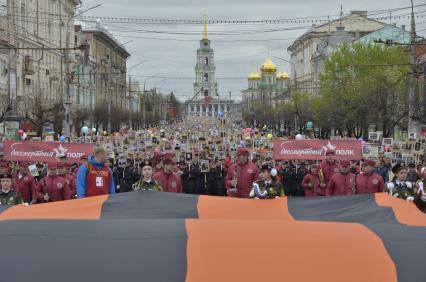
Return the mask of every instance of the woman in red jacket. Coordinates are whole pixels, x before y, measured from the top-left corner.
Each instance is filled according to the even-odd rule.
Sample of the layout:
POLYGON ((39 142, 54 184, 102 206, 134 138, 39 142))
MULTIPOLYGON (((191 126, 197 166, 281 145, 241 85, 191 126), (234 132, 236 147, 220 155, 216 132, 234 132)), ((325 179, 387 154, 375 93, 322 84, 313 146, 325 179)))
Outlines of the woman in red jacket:
POLYGON ((303 178, 302 183, 302 187, 305 192, 305 196, 308 197, 312 197, 317 196, 317 189, 319 188, 320 184, 319 175, 318 175, 320 168, 318 165, 314 164, 312 165, 311 165, 309 173, 303 178))

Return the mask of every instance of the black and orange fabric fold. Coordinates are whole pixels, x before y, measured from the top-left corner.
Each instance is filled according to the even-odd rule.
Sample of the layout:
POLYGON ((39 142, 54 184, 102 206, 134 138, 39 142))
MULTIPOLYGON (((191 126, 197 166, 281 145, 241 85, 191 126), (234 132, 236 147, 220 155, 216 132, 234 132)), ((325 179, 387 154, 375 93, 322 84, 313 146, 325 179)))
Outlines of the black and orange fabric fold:
POLYGON ((344 281, 414 282, 423 281, 423 267, 426 260, 426 217, 411 204, 384 194, 337 197, 305 198, 283 198, 272 200, 253 200, 153 192, 133 192, 122 194, 31 206, 0 207, 0 264, 3 270, 0 281, 104 281, 187 281, 191 282, 230 281, 313 281, 325 282, 344 281))

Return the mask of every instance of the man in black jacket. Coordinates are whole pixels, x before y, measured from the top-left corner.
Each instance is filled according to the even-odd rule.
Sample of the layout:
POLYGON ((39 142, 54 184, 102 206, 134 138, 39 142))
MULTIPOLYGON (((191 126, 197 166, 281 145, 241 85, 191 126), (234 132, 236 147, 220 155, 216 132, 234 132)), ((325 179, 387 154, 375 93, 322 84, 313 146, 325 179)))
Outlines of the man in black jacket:
POLYGON ((136 182, 136 178, 132 167, 130 158, 126 160, 120 160, 118 161, 118 165, 114 171, 114 178, 116 179, 117 183, 117 193, 122 193, 132 191, 132 185, 136 182))

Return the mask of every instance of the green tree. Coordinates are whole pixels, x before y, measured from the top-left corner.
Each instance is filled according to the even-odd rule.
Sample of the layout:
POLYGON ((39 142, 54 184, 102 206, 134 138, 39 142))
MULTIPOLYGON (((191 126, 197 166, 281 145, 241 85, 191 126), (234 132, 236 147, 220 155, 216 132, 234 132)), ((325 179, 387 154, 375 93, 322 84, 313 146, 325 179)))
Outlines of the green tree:
POLYGON ((329 129, 333 128, 341 135, 345 132, 350 136, 358 137, 367 135, 369 125, 374 125, 377 130, 382 130, 385 137, 392 135, 395 126, 400 124, 407 117, 406 78, 409 68, 407 55, 402 48, 398 47, 375 44, 366 44, 360 43, 348 44, 344 43, 336 50, 325 63, 323 72, 320 76, 320 95, 313 100, 313 116, 316 124, 323 128, 329 129))

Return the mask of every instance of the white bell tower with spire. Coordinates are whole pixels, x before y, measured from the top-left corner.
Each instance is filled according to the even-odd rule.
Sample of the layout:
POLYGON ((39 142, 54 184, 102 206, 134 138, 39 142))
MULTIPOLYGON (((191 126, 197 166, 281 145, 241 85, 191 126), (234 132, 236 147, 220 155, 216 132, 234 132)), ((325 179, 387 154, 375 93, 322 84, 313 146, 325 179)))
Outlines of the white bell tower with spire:
POLYGON ((194 88, 194 95, 198 95, 198 97, 210 96, 214 98, 218 97, 217 88, 217 83, 215 77, 214 51, 211 47, 211 42, 208 38, 207 25, 206 15, 204 15, 203 28, 203 36, 200 42, 200 46, 197 52, 197 63, 195 67, 196 80, 193 86, 194 88))

